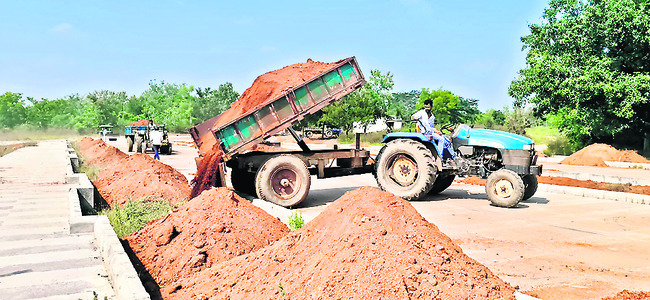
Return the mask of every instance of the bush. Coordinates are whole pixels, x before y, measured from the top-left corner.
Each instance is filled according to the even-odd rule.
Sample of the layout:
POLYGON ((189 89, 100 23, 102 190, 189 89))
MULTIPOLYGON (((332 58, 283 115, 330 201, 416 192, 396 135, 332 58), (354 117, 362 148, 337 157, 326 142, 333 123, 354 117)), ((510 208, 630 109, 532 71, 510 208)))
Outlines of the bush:
POLYGON ((301 213, 294 211, 293 210, 288 219, 289 219, 288 225, 289 229, 293 231, 302 228, 304 225, 304 220, 301 213))
POLYGON ((569 155, 573 153, 573 148, 569 140, 569 139, 561 135, 550 140, 547 144, 548 148, 543 153, 549 156, 556 155, 569 155))
POLYGON ((147 198, 143 198, 134 201, 130 200, 121 208, 118 204, 115 208, 102 212, 106 214, 118 237, 121 239, 128 235, 141 229, 149 222, 160 218, 167 215, 174 207, 166 201, 145 201, 147 198))

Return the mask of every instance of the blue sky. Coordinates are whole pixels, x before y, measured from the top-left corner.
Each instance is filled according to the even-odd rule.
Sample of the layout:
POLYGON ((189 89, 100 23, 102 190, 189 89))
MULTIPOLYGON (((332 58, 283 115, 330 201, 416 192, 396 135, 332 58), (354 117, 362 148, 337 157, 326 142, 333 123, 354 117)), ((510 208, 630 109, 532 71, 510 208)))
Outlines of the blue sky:
POLYGON ((460 96, 479 99, 479 109, 500 108, 513 102, 506 92, 510 82, 525 65, 525 53, 521 51, 520 37, 528 33, 528 25, 542 22, 540 17, 547 0, 459 1, 390 0, 360 1, 35 1, 5 1, 0 1, 0 92, 18 92, 27 97, 55 99, 75 93, 84 95, 95 90, 125 91, 130 95, 139 95, 147 88, 150 80, 189 84, 200 87, 214 87, 230 81, 240 93, 250 86, 256 77, 266 72, 309 59, 330 62, 355 55, 365 75, 369 76, 371 69, 394 74, 395 91, 442 87, 460 96))

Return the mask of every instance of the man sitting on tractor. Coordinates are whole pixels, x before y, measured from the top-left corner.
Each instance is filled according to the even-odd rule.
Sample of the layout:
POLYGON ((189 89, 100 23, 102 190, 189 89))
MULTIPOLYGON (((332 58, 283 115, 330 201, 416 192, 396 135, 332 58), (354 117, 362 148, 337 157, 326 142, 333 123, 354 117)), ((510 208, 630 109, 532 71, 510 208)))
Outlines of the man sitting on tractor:
POLYGON ((418 126, 421 133, 427 137, 431 142, 436 141, 438 153, 441 159, 450 158, 455 160, 455 154, 450 141, 439 131, 434 127, 435 121, 435 117, 431 111, 432 105, 432 100, 427 98, 424 102, 424 108, 412 115, 411 119, 418 122, 418 126), (447 157, 443 157, 444 149, 447 150, 449 155, 447 157))

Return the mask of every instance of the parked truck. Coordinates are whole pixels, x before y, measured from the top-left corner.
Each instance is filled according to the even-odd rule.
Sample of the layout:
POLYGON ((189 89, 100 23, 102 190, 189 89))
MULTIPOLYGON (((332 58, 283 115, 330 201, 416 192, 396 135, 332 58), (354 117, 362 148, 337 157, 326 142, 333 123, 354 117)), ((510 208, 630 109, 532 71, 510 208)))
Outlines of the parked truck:
POLYGON ((368 173, 373 173, 380 188, 409 200, 420 198, 429 193, 438 193, 450 186, 456 176, 476 175, 488 179, 487 194, 494 205, 506 207, 513 206, 536 191, 537 183, 535 175, 541 174, 541 166, 537 166, 533 142, 527 138, 503 132, 473 129, 464 125, 458 127, 453 136, 454 150, 459 156, 458 163, 445 162, 439 156, 435 145, 420 133, 390 133, 384 139, 385 144, 373 164, 368 150, 359 148, 359 136, 354 149, 338 149, 312 150, 291 127, 295 123, 333 103, 366 83, 355 58, 351 57, 339 62, 333 67, 265 103, 258 109, 224 123, 220 115, 190 129, 190 133, 199 148, 206 138, 213 138, 222 154, 215 169, 220 182, 225 183, 225 166, 231 167, 232 188, 257 196, 262 199, 287 207, 296 205, 307 197, 311 183, 311 175, 322 178, 368 173), (282 130, 288 130, 302 150, 296 151, 268 152, 253 151, 254 147, 282 130))
POLYGON ((164 125, 152 125, 140 126, 125 126, 125 136, 129 153, 133 151, 133 146, 136 145, 136 153, 145 153, 147 149, 153 149, 150 137, 150 133, 153 131, 163 131, 163 140, 159 151, 163 154, 172 154, 172 145, 168 137, 168 133, 164 125))

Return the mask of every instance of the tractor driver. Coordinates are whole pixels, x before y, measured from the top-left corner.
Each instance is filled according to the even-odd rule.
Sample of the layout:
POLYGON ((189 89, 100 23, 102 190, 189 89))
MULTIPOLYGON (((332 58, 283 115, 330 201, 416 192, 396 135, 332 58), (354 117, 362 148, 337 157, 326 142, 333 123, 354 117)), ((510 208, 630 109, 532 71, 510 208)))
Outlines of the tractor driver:
POLYGON ((440 158, 443 158, 443 150, 447 149, 452 159, 455 159, 455 154, 451 146, 451 143, 446 140, 441 132, 434 128, 435 117, 431 111, 432 105, 432 100, 427 98, 424 102, 424 108, 412 115, 411 120, 418 121, 418 127, 420 128, 420 132, 426 136, 430 141, 437 141, 437 148, 440 158))

